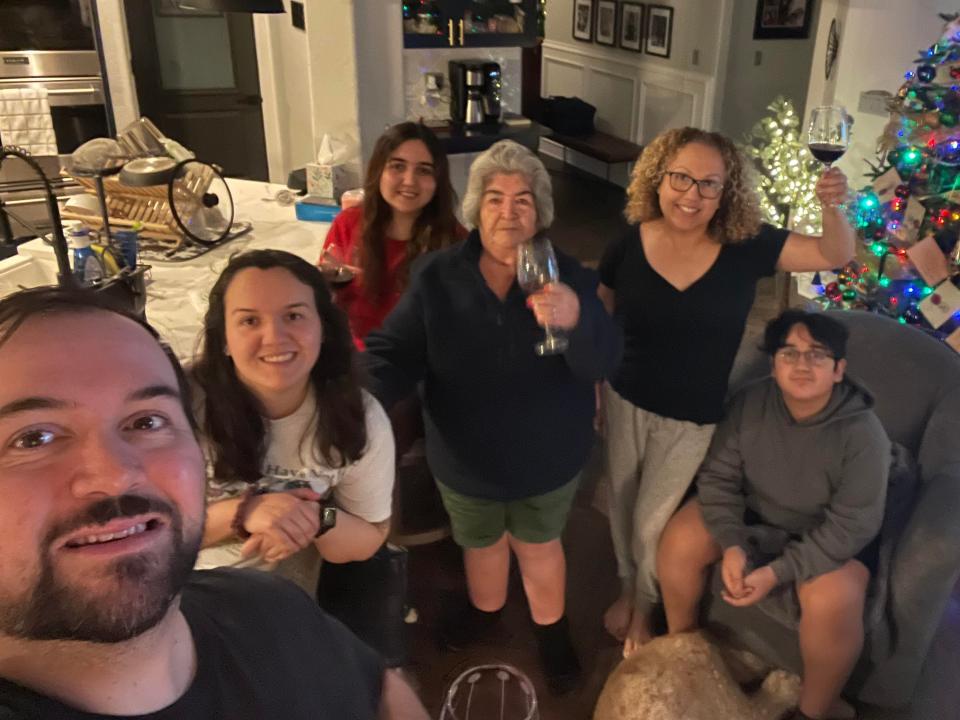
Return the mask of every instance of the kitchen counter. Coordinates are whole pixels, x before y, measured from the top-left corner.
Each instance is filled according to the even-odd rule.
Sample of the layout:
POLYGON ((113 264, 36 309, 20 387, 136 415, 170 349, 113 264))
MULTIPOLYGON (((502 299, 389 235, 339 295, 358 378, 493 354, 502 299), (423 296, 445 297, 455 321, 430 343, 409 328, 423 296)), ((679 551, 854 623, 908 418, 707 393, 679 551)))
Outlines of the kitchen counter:
MULTIPOLYGON (((234 198, 237 221, 247 220, 253 224, 252 232, 230 241, 194 259, 178 263, 152 262, 148 277, 146 314, 148 319, 181 360, 190 361, 198 348, 199 335, 210 289, 232 255, 245 250, 262 249, 279 249, 289 251, 314 264, 318 258, 330 224, 298 221, 293 206, 283 207, 268 199, 285 186, 251 181, 231 179, 227 181, 234 198)), ((19 285, 25 286, 55 282, 56 264, 52 246, 39 238, 19 246, 17 257, 0 262, 0 281, 5 268, 18 273, 19 285)))
POLYGON ((468 128, 462 125, 450 123, 442 126, 431 127, 443 146, 448 155, 464 153, 476 153, 485 150, 499 140, 511 139, 536 152, 540 137, 550 133, 550 129, 532 121, 527 126, 517 126, 501 123, 495 126, 481 126, 468 128))

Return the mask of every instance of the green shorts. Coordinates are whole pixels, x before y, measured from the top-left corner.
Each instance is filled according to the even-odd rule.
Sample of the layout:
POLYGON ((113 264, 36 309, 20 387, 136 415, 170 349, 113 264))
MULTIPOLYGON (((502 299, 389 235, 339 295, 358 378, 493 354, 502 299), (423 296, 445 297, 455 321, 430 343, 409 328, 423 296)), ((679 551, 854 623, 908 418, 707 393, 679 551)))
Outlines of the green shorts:
POLYGON ((507 532, 522 542, 531 543, 543 543, 560 538, 579 485, 579 473, 570 482, 555 490, 536 496, 510 501, 499 501, 465 496, 437 482, 444 506, 451 520, 453 539, 460 546, 466 548, 482 548, 494 544, 507 532))

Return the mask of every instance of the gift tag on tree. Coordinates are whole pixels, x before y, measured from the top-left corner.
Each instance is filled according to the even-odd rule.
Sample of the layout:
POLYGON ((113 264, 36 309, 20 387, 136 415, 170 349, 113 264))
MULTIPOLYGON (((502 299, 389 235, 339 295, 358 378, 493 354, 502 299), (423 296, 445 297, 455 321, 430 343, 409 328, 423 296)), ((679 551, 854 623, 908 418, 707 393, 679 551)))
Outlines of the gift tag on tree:
POLYGON ((873 182, 873 188, 881 204, 889 203, 895 196, 895 192, 898 187, 904 183, 895 166, 891 168, 876 178, 873 182))
POLYGON ((907 255, 927 285, 934 287, 947 278, 949 274, 946 258, 933 236, 928 236, 923 240, 917 243, 906 251, 907 255))
POLYGON ((908 244, 915 242, 918 236, 921 225, 926 214, 926 209, 922 203, 916 197, 911 197, 908 202, 903 218, 897 228, 891 234, 903 243, 908 244))
POLYGON ((960 291, 951 281, 947 280, 934 289, 933 293, 920 303, 919 307, 924 316, 934 328, 938 328, 949 320, 954 313, 960 311, 960 291))

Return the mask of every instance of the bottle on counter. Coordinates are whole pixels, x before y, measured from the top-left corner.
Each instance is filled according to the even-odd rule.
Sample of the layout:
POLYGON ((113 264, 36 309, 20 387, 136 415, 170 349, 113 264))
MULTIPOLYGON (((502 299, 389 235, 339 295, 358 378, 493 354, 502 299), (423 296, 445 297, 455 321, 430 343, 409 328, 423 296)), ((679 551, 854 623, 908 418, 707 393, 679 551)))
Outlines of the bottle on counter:
POLYGON ((104 275, 103 266, 101 262, 96 256, 91 246, 92 242, 89 231, 82 222, 76 221, 67 226, 67 237, 68 245, 72 251, 73 261, 73 275, 79 285, 90 285, 97 281, 102 280, 104 275))
POLYGON ((139 231, 143 228, 142 224, 138 222, 128 229, 115 232, 114 236, 118 243, 122 262, 122 266, 128 267, 132 270, 136 269, 138 261, 139 231))

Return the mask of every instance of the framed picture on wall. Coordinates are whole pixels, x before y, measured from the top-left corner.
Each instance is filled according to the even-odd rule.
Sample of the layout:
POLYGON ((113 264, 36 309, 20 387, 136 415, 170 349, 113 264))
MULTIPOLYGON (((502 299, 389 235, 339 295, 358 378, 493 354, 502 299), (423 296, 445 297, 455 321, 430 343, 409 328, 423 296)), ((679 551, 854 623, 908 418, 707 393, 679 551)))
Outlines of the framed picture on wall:
POLYGON ((644 21, 644 4, 625 1, 620 3, 619 34, 619 46, 624 49, 642 52, 642 44, 644 21))
POLYGON ((757 6, 753 39, 803 39, 809 37, 810 27, 814 9, 813 6, 814 0, 757 0, 757 6))
POLYGON ((594 17, 593 8, 594 0, 574 0, 573 9, 573 37, 575 39, 587 42, 592 42, 593 38, 593 23, 594 17))
POLYGON ((597 4, 596 25, 595 39, 596 43, 604 45, 613 46, 616 44, 617 32, 617 7, 616 0, 598 0, 597 4))
POLYGON ((645 53, 665 58, 670 58, 673 15, 674 11, 672 7, 652 4, 648 6, 645 39, 645 53))

